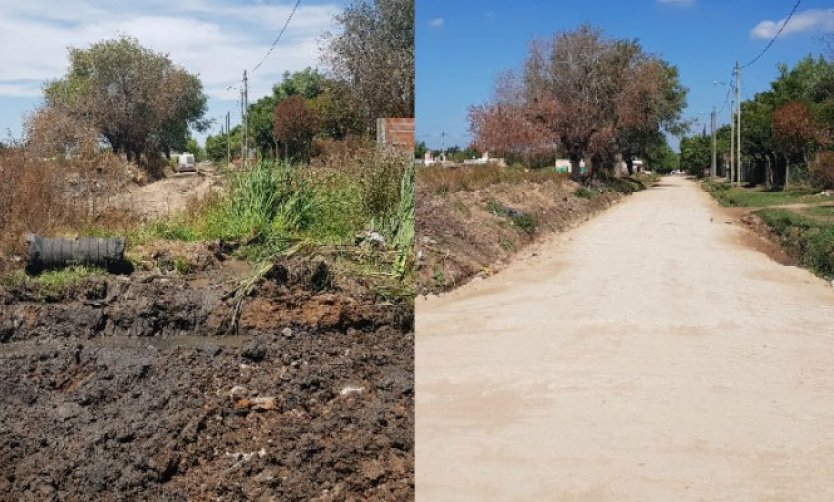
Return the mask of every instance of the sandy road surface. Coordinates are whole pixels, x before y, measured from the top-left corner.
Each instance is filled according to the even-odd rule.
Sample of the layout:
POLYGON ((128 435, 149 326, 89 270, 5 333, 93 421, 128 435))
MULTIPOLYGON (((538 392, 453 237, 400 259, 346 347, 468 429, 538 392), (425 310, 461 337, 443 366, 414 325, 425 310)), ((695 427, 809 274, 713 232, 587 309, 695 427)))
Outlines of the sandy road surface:
POLYGON ((137 187, 111 200, 112 206, 125 208, 146 219, 154 219, 178 212, 186 208, 187 202, 193 197, 203 196, 209 193, 218 182, 218 175, 213 170, 204 170, 200 172, 192 172, 176 173, 168 177, 141 187, 137 187))
POLYGON ((416 468, 418 501, 515 500, 649 501, 712 500, 753 501, 834 500, 834 290, 823 281, 798 268, 787 267, 742 244, 746 230, 725 223, 714 203, 693 182, 667 177, 659 187, 640 193, 576 230, 542 243, 536 255, 517 261, 501 274, 448 295, 417 302, 416 364, 417 392, 416 468))

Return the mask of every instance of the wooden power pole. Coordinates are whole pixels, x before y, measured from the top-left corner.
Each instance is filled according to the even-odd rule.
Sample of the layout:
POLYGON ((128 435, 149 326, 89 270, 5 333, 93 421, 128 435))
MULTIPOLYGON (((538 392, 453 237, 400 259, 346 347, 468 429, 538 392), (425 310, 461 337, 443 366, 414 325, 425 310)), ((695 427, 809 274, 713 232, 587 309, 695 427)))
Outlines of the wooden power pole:
POLYGON ((711 171, 710 173, 713 178, 717 176, 717 171, 716 130, 716 124, 717 116, 715 107, 714 106, 711 115, 711 171))
POLYGON ((740 67, 737 60, 735 68, 735 89, 737 112, 737 117, 738 123, 736 129, 736 145, 737 181, 740 186, 743 178, 742 173, 741 142, 741 104, 740 81, 740 67))

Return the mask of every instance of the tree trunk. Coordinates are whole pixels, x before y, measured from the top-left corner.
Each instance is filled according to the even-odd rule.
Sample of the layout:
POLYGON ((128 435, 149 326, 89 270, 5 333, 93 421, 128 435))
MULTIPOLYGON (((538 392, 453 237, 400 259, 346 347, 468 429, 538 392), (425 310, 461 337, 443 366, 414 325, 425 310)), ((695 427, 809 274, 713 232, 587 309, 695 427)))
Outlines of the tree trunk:
POLYGON ((765 157, 765 184, 767 188, 772 188, 773 184, 773 169, 771 163, 770 156, 766 154, 765 157))
POLYGON ((787 155, 785 155, 785 181, 783 187, 783 191, 787 191, 789 187, 790 179, 790 163, 789 159, 787 155))
POLYGON ((570 175, 571 179, 575 180, 575 181, 579 180, 581 176, 580 169, 581 156, 576 154, 570 154, 569 158, 571 166, 571 171, 570 175))

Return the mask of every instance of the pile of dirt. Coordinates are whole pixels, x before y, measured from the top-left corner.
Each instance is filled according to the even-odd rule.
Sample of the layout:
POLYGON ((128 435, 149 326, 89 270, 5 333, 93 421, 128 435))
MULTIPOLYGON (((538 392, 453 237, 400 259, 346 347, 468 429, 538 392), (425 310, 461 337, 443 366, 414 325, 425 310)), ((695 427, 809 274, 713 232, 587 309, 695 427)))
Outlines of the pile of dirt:
POLYGON ((129 278, 92 278, 45 302, 28 285, 0 291, 0 436, 0 500, 404 500, 413 498, 414 397, 413 376, 413 317, 407 307, 374 302, 339 290, 336 281, 321 281, 324 264, 278 263, 241 305, 237 335, 228 334, 235 298, 226 282, 217 280, 195 286, 194 278, 141 273, 129 278))
POLYGON ((436 293, 462 285, 475 276, 485 276, 496 272, 512 255, 544 233, 564 230, 598 212, 621 198, 623 194, 611 192, 600 193, 588 191, 589 197, 576 196, 579 184, 566 180, 549 180, 544 182, 499 183, 474 191, 463 191, 435 193, 418 183, 415 191, 417 238, 416 246, 418 269, 417 294, 436 293), (522 215, 523 219, 514 216, 522 215))

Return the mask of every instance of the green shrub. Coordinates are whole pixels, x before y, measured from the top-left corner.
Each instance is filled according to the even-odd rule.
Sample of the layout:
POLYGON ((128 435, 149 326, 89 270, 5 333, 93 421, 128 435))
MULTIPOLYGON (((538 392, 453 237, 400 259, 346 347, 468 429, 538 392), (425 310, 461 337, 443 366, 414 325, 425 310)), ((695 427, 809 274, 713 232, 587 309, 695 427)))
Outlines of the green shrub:
POLYGON ((495 199, 490 199, 486 206, 487 210, 494 214, 508 218, 514 226, 529 234, 535 233, 537 225, 537 220, 535 216, 531 214, 522 212, 503 205, 495 199))
POLYGON ((191 266, 187 258, 182 256, 175 256, 173 262, 174 270, 181 275, 185 275, 189 273, 191 269, 191 266))
POLYGON ((581 198, 591 199, 595 197, 596 193, 593 191, 583 186, 581 186, 575 190, 574 195, 581 198))
POLYGON ((609 192, 632 193, 643 190, 645 187, 639 182, 630 178, 613 177, 613 176, 602 180, 604 186, 609 192))
POLYGON ((535 216, 527 213, 519 213, 511 217, 513 224, 514 225, 529 234, 535 233, 537 226, 537 220, 535 216))

